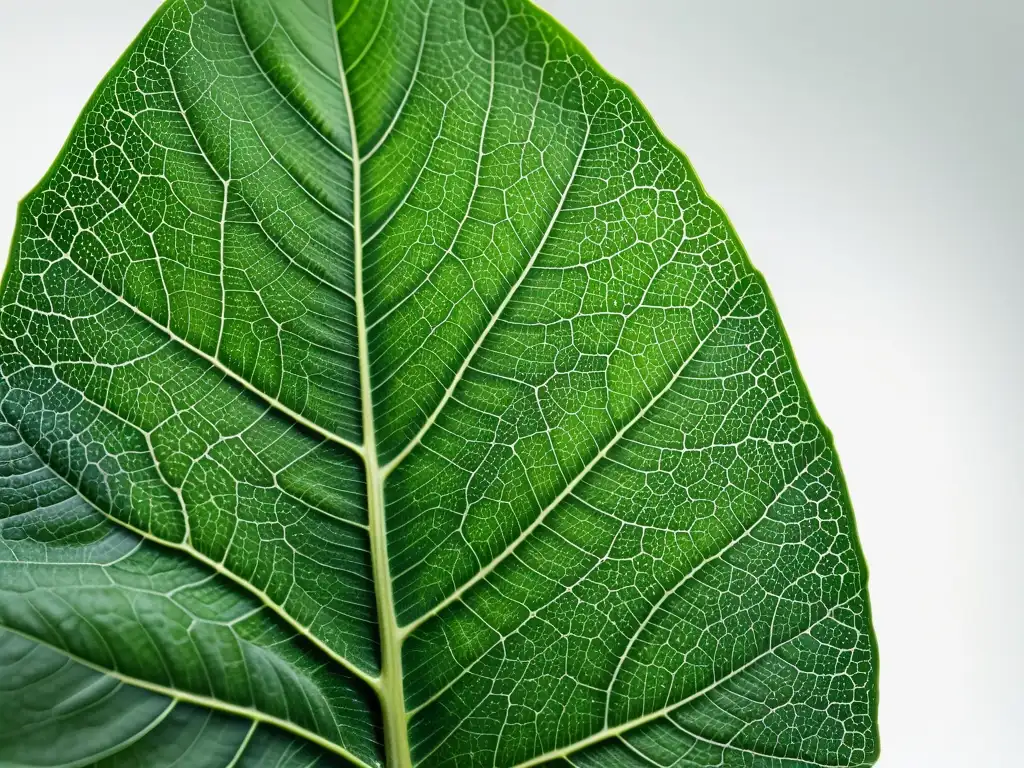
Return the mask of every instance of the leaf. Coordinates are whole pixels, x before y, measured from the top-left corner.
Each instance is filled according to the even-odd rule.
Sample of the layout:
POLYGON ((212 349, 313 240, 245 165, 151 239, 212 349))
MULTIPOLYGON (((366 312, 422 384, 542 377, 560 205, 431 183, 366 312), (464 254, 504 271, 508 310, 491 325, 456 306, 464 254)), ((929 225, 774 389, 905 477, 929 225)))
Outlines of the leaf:
POLYGON ((23 202, 0 304, 0 763, 18 766, 628 766, 861 766, 875 761, 876 661, 861 553, 832 440, 812 407, 766 289, 724 216, 636 100, 549 17, 519 0, 169 0, 98 89, 48 176, 23 202))

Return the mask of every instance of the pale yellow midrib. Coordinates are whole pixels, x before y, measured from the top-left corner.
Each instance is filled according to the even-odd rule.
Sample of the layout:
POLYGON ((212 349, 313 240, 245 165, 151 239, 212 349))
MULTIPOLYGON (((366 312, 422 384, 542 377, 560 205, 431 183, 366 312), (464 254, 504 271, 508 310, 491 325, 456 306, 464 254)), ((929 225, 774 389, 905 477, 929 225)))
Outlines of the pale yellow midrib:
MULTIPOLYGON (((361 453, 366 473, 367 505, 371 561, 376 598, 381 656, 380 673, 375 691, 380 702, 384 731, 385 760, 388 768, 412 768, 405 704, 401 651, 403 638, 397 622, 388 554, 384 501, 384 476, 381 471, 376 445, 363 281, 363 252, 361 210, 361 161, 354 114, 338 36, 334 38, 340 84, 342 89, 350 132, 352 177, 353 260, 358 353, 363 436, 361 453)), ((333 3, 327 0, 329 12, 334 19, 333 3)))

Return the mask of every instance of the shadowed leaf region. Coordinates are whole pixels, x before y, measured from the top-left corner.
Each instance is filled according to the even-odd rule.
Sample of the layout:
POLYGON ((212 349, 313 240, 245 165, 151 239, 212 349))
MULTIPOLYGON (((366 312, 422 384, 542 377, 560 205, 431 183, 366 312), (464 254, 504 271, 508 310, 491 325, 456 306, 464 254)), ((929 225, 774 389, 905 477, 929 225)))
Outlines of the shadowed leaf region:
POLYGON ((307 768, 311 766, 410 768, 787 768, 872 765, 876 758, 876 658, 862 557, 834 444, 810 402, 770 296, 723 214, 629 90, 606 74, 572 36, 528 2, 505 0, 168 0, 97 89, 50 172, 23 202, 0 297, 0 765, 124 768, 307 768))

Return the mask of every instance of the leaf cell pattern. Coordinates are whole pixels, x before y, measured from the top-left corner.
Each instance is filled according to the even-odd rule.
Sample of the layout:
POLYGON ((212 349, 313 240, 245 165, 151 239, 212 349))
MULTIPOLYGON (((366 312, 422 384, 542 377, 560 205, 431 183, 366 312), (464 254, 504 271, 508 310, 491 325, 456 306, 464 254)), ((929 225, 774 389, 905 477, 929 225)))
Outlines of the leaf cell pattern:
POLYGON ((0 762, 36 766, 378 766, 777 768, 872 765, 876 757, 876 662, 863 562, 833 441, 811 405, 768 292, 722 213, 627 88, 605 74, 578 42, 538 9, 517 0, 168 0, 96 92, 50 173, 23 202, 0 305, 0 762))

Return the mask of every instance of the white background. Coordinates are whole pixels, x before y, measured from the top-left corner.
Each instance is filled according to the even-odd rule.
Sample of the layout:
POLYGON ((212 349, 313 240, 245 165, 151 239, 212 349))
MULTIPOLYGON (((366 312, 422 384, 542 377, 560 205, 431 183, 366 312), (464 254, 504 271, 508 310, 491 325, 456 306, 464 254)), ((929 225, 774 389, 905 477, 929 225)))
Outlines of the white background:
MULTIPOLYGON (((846 472, 871 573, 871 593, 881 654, 881 768, 1019 768, 1024 760, 1016 745, 1024 734, 1024 567, 1021 555, 1024 473, 1021 307, 1024 284, 1024 8, 1020 0, 863 0, 854 4, 805 0, 542 0, 611 72, 633 86, 669 137, 687 152, 706 187, 728 212, 755 263, 767 276, 814 398, 835 438, 846 472)), ((0 242, 9 242, 17 202, 46 171, 92 90, 158 5, 152 0, 0 0, 0 242)))

